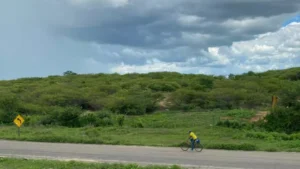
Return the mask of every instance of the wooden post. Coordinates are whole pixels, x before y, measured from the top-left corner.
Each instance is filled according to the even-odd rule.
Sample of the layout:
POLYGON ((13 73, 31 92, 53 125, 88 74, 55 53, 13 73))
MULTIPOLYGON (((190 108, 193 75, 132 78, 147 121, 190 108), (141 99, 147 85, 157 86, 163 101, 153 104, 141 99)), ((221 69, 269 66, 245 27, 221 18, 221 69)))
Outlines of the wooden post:
POLYGON ((20 127, 18 127, 18 131, 17 134, 18 132, 18 137, 20 137, 20 127))
POLYGON ((276 96, 272 96, 272 108, 274 109, 278 101, 278 97, 276 96))

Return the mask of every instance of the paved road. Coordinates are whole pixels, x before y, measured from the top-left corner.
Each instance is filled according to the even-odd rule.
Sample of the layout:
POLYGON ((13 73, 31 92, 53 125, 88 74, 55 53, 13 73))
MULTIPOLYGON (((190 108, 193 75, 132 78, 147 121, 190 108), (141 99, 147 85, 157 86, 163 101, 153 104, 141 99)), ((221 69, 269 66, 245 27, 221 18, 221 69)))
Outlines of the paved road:
POLYGON ((0 140, 0 156, 34 158, 40 158, 64 160, 74 160, 104 162, 124 162, 146 164, 177 164, 188 167, 193 167, 215 169, 236 169, 234 168, 244 169, 300 169, 300 153, 279 153, 257 152, 242 152, 230 151, 208 150, 203 150, 201 153, 197 152, 183 152, 178 148, 163 148, 149 147, 127 146, 90 145, 82 144, 69 144, 47 143, 24 142, 0 140))

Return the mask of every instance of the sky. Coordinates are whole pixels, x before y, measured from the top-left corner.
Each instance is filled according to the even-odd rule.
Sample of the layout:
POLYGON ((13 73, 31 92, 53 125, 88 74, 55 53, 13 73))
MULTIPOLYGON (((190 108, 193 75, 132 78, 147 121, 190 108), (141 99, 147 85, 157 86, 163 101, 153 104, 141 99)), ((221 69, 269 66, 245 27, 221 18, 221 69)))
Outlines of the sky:
POLYGON ((294 0, 28 0, 24 1, 16 0, 1 0, 0 5, 0 79, 5 80, 26 77, 45 77, 51 75, 62 75, 67 69, 80 74, 91 73, 144 73, 156 71, 170 71, 174 72, 218 75, 239 74, 250 71, 259 72, 300 66, 300 0, 294 0))

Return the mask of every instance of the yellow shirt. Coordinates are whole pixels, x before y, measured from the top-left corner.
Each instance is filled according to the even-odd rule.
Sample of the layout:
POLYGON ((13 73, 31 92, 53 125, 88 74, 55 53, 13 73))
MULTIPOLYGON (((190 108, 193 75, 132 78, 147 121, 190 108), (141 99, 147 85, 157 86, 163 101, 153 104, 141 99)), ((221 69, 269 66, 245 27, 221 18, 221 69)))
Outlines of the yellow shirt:
POLYGON ((193 133, 195 132, 191 132, 190 134, 191 135, 189 136, 195 140, 197 139, 197 136, 193 133))

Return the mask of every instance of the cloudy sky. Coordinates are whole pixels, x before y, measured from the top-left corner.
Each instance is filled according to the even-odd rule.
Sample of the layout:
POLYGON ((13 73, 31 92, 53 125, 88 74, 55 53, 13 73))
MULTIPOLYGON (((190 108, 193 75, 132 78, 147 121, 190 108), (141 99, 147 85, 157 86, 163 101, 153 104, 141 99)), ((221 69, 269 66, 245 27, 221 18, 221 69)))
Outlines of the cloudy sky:
POLYGON ((279 69, 300 66, 300 0, 294 0, 25 0, 0 0, 0 79, 12 79, 22 77, 30 77, 54 75, 60 75, 68 69, 78 73, 112 73, 116 72, 121 74, 133 72, 144 73, 152 71, 174 71, 184 73, 200 73, 220 75, 237 74, 251 70, 256 72, 274 69, 279 69))

